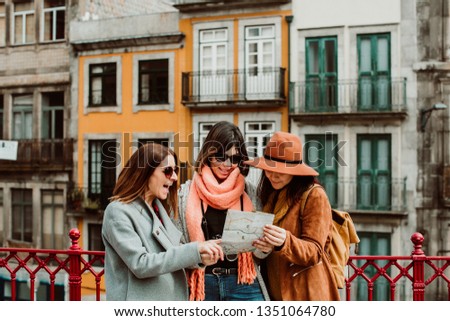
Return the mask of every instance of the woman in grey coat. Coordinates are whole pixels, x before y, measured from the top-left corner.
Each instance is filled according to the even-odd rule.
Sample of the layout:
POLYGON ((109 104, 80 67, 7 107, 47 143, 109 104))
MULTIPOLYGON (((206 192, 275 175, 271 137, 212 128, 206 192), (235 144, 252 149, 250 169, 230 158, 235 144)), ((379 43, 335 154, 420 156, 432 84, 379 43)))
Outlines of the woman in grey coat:
POLYGON ((215 264, 219 259, 223 259, 223 253, 218 240, 180 244, 181 234, 173 224, 168 213, 177 214, 177 161, 175 153, 162 145, 150 143, 142 146, 133 154, 121 172, 113 192, 112 201, 106 208, 103 221, 102 236, 105 246, 105 279, 107 300, 188 300, 188 288, 185 268, 215 264))

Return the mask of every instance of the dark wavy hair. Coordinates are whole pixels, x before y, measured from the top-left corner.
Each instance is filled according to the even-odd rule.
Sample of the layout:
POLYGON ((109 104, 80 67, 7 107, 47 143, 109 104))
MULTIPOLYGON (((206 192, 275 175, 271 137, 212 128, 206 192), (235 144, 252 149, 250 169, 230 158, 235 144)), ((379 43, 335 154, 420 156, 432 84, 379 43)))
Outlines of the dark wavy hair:
MULTIPOLYGON (((148 185, 149 179, 156 169, 168 155, 172 155, 175 160, 175 164, 178 164, 176 153, 169 148, 159 144, 153 143, 143 144, 137 151, 136 150, 127 162, 119 175, 117 182, 113 191, 113 196, 109 199, 112 201, 117 200, 125 203, 129 203, 135 200, 139 197, 143 197, 148 185)), ((172 209, 176 217, 178 213, 177 202, 177 184, 173 184, 169 189, 169 197, 165 200, 161 201, 168 214, 172 209)))
MULTIPOLYGON (((318 179, 314 176, 293 176, 292 180, 289 183, 285 188, 287 188, 287 201, 289 206, 291 206, 300 200, 303 193, 310 187, 314 184, 319 184, 318 179)), ((263 171, 257 189, 257 195, 260 200, 262 205, 264 206, 270 202, 273 198, 273 194, 277 194, 282 190, 275 190, 272 186, 270 181, 267 177, 263 171)), ((273 213, 274 208, 269 209, 269 211, 273 213)), ((275 201, 272 205, 273 208, 275 205, 275 201)))
POLYGON ((243 162, 249 159, 243 136, 239 128, 232 123, 226 121, 222 121, 217 123, 212 127, 207 136, 197 157, 195 164, 195 170, 200 173, 203 166, 211 166, 210 160, 213 155, 217 153, 223 154, 231 148, 235 147, 242 158, 242 160, 238 166, 242 175, 247 177, 249 170, 249 166, 244 164, 243 162))

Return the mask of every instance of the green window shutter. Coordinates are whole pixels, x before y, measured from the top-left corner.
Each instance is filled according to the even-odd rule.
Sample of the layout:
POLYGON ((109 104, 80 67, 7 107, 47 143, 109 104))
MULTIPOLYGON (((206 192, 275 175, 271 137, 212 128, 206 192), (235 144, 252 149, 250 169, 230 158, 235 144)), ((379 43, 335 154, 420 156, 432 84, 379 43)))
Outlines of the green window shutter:
POLYGON ((391 72, 390 49, 390 34, 370 34, 368 35, 358 35, 357 41, 358 53, 358 109, 362 111, 381 110, 391 110, 391 72))
POLYGON ((358 147, 357 190, 357 208, 365 210, 391 210, 391 140, 390 135, 358 135, 357 141, 358 147))
POLYGON ((337 161, 338 157, 336 148, 337 144, 337 135, 328 133, 324 135, 305 135, 305 162, 319 173, 318 179, 324 187, 326 191, 332 207, 338 207, 338 167, 337 161))
MULTIPOLYGON (((391 255, 391 235, 388 233, 382 233, 360 232, 358 235, 360 239, 359 250, 359 255, 380 255, 387 256, 391 255)), ((386 301, 390 300, 390 292, 389 283, 384 277, 379 277, 374 283, 373 301, 386 301)), ((357 278, 356 286, 357 300, 360 301, 368 301, 368 282, 361 277, 357 278)), ((369 266, 365 269, 364 274, 371 279, 377 272, 373 266, 369 266)), ((381 267, 385 266, 388 262, 385 260, 375 261, 381 267)), ((359 261, 357 266, 362 266, 366 261, 359 261)), ((387 268, 388 274, 390 274, 390 268, 387 268)))
POLYGON ((306 38, 306 82, 305 87, 306 95, 306 112, 313 112, 336 111, 338 98, 337 81, 337 37, 323 37, 321 38, 306 38))

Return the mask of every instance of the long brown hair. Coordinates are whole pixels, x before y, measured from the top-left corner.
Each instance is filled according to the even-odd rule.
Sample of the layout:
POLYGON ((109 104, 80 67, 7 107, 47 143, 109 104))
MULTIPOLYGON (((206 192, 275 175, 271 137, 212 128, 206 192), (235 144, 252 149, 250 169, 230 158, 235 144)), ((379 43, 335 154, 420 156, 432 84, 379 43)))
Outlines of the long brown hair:
MULTIPOLYGON (((143 144, 137 151, 136 150, 127 162, 119 175, 117 182, 113 191, 113 196, 109 199, 112 201, 117 200, 125 203, 129 203, 144 195, 147 188, 149 179, 156 169, 168 155, 173 155, 176 165, 178 162, 177 157, 174 151, 162 145, 154 143, 143 144)), ((173 184, 169 189, 169 194, 168 199, 161 201, 168 214, 172 209, 176 217, 178 213, 177 208, 177 184, 173 184)))
POLYGON ((242 158, 242 160, 238 166, 242 175, 246 177, 249 171, 249 166, 244 164, 243 162, 249 159, 243 136, 239 128, 232 123, 226 121, 222 121, 217 123, 212 127, 207 136, 197 157, 195 164, 195 170, 200 173, 203 166, 211 166, 210 161, 211 158, 214 154, 219 153, 223 154, 231 148, 235 147, 242 158))
MULTIPOLYGON (((289 183, 285 188, 287 191, 286 195, 288 204, 290 206, 299 201, 303 193, 310 187, 314 184, 320 184, 317 178, 313 176, 293 176, 292 180, 289 183)), ((264 206, 270 202, 275 201, 270 205, 273 207, 275 206, 276 201, 272 195, 277 194, 282 190, 276 190, 273 188, 271 183, 263 171, 257 189, 257 195, 260 200, 262 205, 264 206)), ((270 210, 274 210, 272 207, 270 210)))

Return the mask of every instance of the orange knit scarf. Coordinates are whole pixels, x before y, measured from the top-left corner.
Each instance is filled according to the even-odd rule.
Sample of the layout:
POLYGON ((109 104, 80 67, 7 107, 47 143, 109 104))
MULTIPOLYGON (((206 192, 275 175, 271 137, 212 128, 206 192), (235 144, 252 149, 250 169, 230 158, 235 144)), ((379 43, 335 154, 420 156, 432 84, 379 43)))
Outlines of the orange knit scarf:
MULTIPOLYGON (((191 241, 204 241, 205 239, 201 226, 202 217, 201 204, 202 200, 204 204, 204 209, 206 212, 207 206, 222 210, 229 209, 241 209, 240 202, 240 198, 243 193, 243 207, 245 211, 253 211, 253 205, 250 198, 245 192, 245 179, 240 173, 239 167, 232 171, 226 180, 219 184, 209 167, 206 166, 202 168, 201 175, 195 173, 191 184, 187 201, 186 212, 186 222, 189 235, 191 241)), ((256 273, 251 252, 238 254, 238 283, 252 284, 256 277, 256 273)), ((205 296, 205 284, 204 277, 205 273, 204 269, 196 269, 189 272, 188 280, 190 291, 190 300, 204 300, 205 296)))

